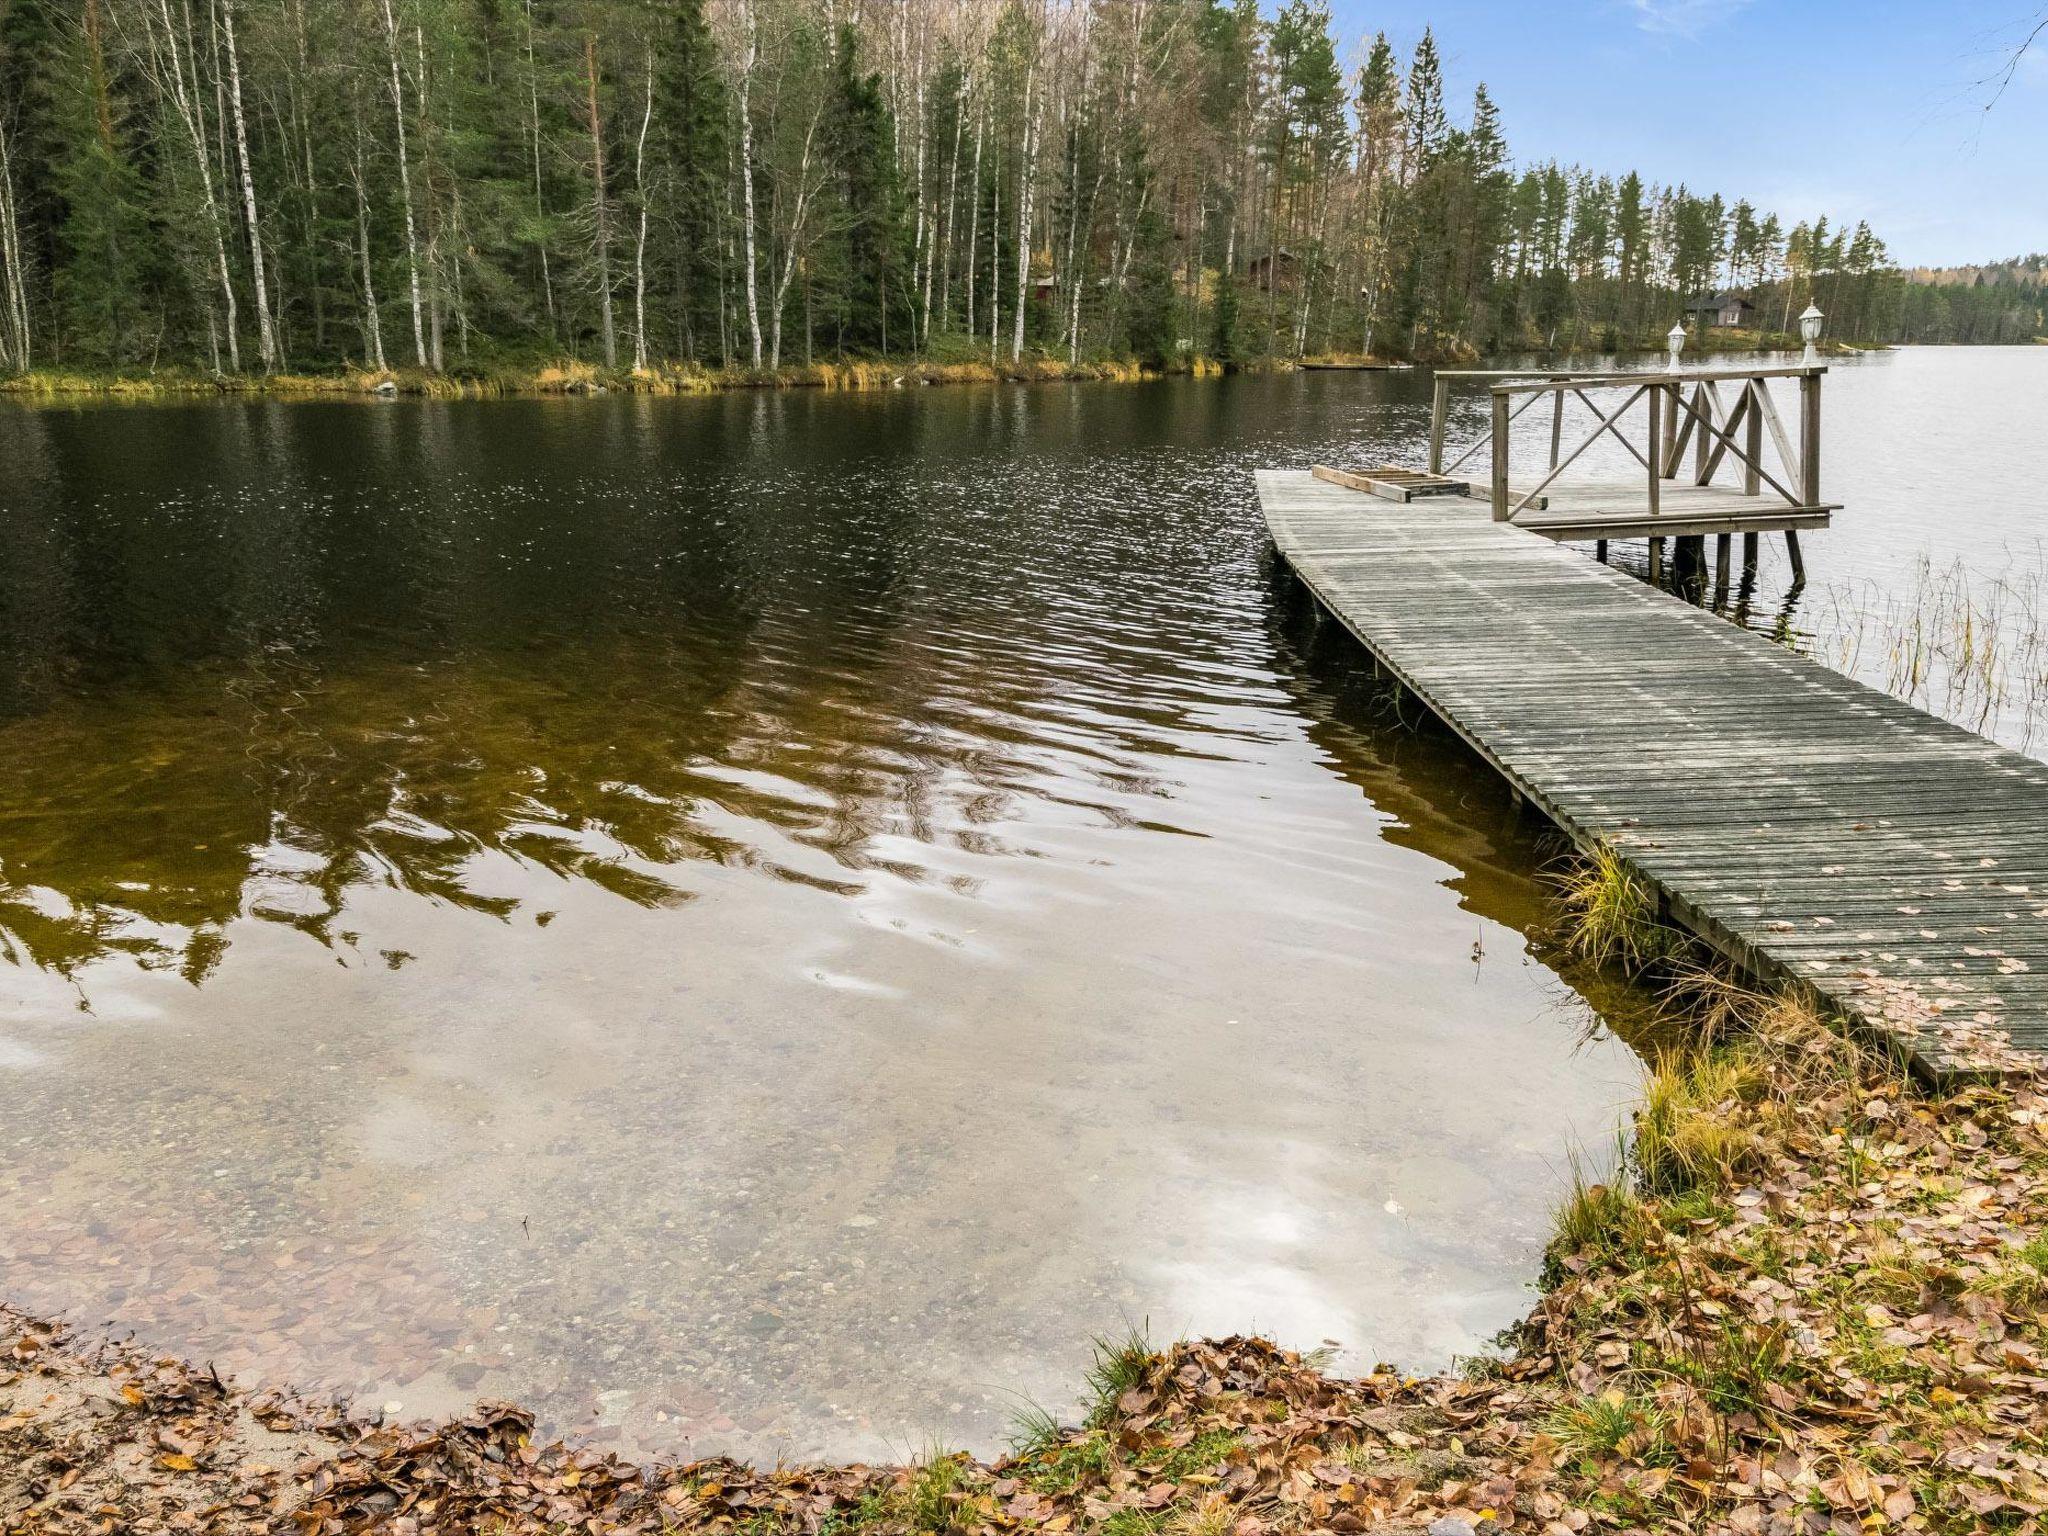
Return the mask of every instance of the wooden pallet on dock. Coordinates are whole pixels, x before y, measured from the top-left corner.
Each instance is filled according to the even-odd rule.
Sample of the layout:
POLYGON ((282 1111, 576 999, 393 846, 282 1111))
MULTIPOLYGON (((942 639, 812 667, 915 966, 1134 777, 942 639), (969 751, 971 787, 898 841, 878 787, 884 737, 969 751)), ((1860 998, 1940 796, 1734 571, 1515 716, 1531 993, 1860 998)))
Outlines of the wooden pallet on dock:
POLYGON ((1390 464, 1382 464, 1359 471, 1345 471, 1322 465, 1314 466, 1312 472, 1317 478, 1404 504, 1421 497, 1442 496, 1466 496, 1470 494, 1470 483, 1422 470, 1413 470, 1390 464))

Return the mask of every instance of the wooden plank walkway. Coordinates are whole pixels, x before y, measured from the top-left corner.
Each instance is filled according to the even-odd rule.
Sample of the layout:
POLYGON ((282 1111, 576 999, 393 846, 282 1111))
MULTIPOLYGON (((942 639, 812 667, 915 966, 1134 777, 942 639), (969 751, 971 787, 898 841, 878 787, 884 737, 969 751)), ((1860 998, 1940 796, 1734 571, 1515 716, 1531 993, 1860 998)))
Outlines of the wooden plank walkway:
POLYGON ((2048 1051, 2048 766, 1999 747, 1535 533, 1493 522, 1484 504, 1446 497, 1399 505, 1293 471, 1258 474, 1261 504, 1279 551, 1315 595, 1382 663, 1583 848, 1610 845, 1658 888, 1674 916, 1759 975, 1804 984, 1823 999, 1898 1039, 1936 1074, 1980 1066, 2006 1044, 2048 1051))
MULTIPOLYGON (((1730 488, 1667 483, 1661 489, 1659 512, 1650 514, 1640 485, 1559 484, 1545 492, 1545 507, 1524 509, 1515 519, 1516 525, 1555 539, 1579 540, 1640 538, 1653 534, 1669 537, 1827 528, 1836 506, 1795 507, 1776 496, 1747 494, 1730 488)), ((1469 498, 1480 505, 1490 518, 1490 497, 1476 494, 1469 498)))

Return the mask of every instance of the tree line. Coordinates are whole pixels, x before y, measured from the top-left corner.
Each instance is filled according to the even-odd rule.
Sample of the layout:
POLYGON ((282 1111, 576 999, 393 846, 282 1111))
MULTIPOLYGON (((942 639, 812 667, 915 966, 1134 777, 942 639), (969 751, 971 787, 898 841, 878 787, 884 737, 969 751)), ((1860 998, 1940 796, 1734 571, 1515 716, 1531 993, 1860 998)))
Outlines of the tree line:
POLYGON ((1894 331, 1895 339, 1914 343, 2013 344, 2048 334, 2048 254, 2036 254, 1978 266, 1911 270, 1894 331))
POLYGON ((1785 330, 1810 298, 1846 338, 1956 329, 1957 299, 1923 300, 1869 229, 1819 217, 1789 226, 1746 201, 1553 163, 1517 167, 1485 86, 1454 111, 1431 32, 1403 59, 1383 34, 1340 46, 1324 4, 1292 0, 1267 17, 1254 0, 0 0, 0 367, 201 367, 226 373, 352 366, 459 374, 510 360, 568 356, 619 369, 672 362, 759 369, 845 356, 1219 358, 1349 352, 1441 358, 1502 349, 1642 345, 1683 313, 1686 295, 1734 284, 1758 301, 1763 329, 1785 330))

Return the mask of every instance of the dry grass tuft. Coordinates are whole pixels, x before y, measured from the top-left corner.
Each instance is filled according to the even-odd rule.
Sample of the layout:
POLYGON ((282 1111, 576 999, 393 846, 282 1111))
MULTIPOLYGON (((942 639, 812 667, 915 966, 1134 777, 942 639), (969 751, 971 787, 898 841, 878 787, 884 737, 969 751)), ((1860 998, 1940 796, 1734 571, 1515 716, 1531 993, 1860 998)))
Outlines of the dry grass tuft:
POLYGON ((1660 917, 1655 889, 1612 849, 1602 845, 1588 858, 1574 861, 1555 881, 1563 917, 1563 941, 1571 953, 1599 965, 1616 964, 1631 972, 1641 972, 1679 956, 1687 946, 1687 937, 1660 917))

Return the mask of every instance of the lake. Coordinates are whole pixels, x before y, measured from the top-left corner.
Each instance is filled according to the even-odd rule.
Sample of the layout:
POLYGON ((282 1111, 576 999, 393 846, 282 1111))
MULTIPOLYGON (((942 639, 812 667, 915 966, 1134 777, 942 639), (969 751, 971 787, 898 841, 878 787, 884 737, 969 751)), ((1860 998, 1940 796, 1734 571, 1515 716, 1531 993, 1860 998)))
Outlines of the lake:
MULTIPOLYGON (((255 402, 0 412, 0 948, 0 1295, 243 1372, 425 1413, 513 1395, 562 1428, 627 1450, 798 1458, 994 1447, 1025 1403, 1070 1407, 1095 1334, 1263 1333, 1431 1370, 1520 1317, 1573 1155, 1601 1156, 1639 1081, 1631 994, 1561 962, 1544 941, 1546 834, 1454 740, 1408 722, 1356 652, 1276 577, 1250 488, 1253 467, 1412 452, 1427 424, 1426 375, 1309 374, 1150 384, 476 402, 255 402)), ((2039 548, 2015 508, 1961 491, 1977 473, 2041 483, 2048 353, 1924 352, 1854 361, 1829 378, 1827 491, 1849 509, 1806 545, 1814 581, 1789 603, 1775 552, 1744 611, 1817 650, 1877 636, 1921 570, 1966 561, 1969 597, 2038 580, 2039 548)))

